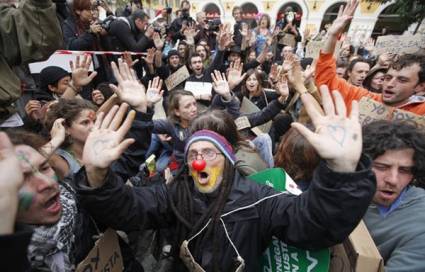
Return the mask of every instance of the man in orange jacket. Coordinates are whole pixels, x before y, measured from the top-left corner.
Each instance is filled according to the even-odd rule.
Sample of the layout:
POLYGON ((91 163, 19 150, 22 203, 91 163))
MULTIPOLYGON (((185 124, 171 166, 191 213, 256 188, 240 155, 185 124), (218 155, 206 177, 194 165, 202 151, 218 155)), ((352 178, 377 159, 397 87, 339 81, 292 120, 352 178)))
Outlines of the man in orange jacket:
POLYGON ((327 85, 330 90, 339 90, 343 97, 347 106, 350 107, 352 100, 359 100, 363 97, 369 97, 388 106, 411 112, 420 115, 425 115, 425 97, 417 95, 425 90, 425 56, 405 55, 401 56, 399 60, 390 66, 384 78, 382 94, 373 93, 364 88, 353 86, 343 79, 339 78, 336 74, 336 62, 333 55, 338 37, 352 18, 358 4, 358 0, 352 0, 344 7, 341 6, 337 17, 328 31, 328 37, 319 57, 316 68, 316 86, 327 85))

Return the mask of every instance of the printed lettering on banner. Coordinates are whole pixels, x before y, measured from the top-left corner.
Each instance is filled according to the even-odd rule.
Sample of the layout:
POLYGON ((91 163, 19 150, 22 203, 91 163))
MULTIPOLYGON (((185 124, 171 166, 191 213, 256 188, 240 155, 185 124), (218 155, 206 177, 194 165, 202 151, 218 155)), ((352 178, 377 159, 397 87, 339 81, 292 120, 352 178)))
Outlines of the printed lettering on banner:
POLYGON ((166 86, 169 91, 173 89, 184 81, 188 78, 190 77, 189 71, 185 65, 184 65, 168 77, 165 81, 166 86))
POLYGON ((117 235, 115 231, 111 229, 107 229, 102 236, 96 243, 92 250, 89 253, 85 260, 82 261, 77 267, 76 272, 123 272, 123 261, 118 241, 117 235))
MULTIPOLYGON (((296 271, 301 272, 325 272, 329 271, 330 261, 330 250, 326 248, 325 249, 313 251, 300 249, 287 244, 275 237, 273 237, 271 243, 260 258, 261 267, 260 271, 269 272, 292 272, 296 271)), ((249 176, 250 179, 260 184, 263 184, 272 187, 277 191, 286 191, 295 195, 298 195, 302 193, 289 175, 280 168, 271 168, 249 176)))

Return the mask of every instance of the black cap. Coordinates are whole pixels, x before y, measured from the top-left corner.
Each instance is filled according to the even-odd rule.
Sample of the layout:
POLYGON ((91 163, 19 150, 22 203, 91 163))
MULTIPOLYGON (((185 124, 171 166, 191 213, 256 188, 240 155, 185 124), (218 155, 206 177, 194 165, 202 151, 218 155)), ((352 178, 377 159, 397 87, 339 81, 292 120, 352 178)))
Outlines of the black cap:
POLYGON ((69 76, 69 73, 65 70, 59 67, 55 66, 49 66, 45 68, 40 72, 40 89, 49 91, 48 90, 48 85, 53 85, 66 76, 69 76))
POLYGON ((179 56, 178 51, 174 49, 172 49, 168 52, 167 56, 168 60, 171 56, 175 55, 179 56))

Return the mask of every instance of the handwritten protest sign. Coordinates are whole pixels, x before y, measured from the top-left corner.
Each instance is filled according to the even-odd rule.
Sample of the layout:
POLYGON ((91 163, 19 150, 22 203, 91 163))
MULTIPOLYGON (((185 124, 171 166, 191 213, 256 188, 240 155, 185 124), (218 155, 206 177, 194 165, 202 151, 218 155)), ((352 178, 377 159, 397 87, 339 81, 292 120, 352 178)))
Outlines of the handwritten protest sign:
MULTIPOLYGON (((324 47, 326 40, 322 40, 318 41, 309 41, 306 47, 305 56, 306 58, 310 58, 317 59, 319 55, 321 49, 324 47)), ((337 57, 339 53, 340 49, 342 45, 342 41, 338 41, 335 47, 334 56, 337 57)))
POLYGON ((235 118, 235 123, 238 130, 242 130, 246 128, 250 128, 251 126, 251 125, 247 117, 248 116, 242 116, 240 117, 236 119, 235 118))
POLYGON ((103 235, 96 243, 96 244, 85 259, 77 267, 76 272, 102 272, 106 271, 113 272, 123 272, 123 261, 120 249, 116 232, 112 229, 108 229, 103 235))
POLYGON ((421 130, 425 130, 425 117, 413 113, 398 109, 396 109, 386 106, 383 104, 366 97, 364 97, 359 101, 360 121, 361 125, 365 125, 377 120, 387 120, 408 121, 416 124, 421 130))
MULTIPOLYGON (((330 253, 329 249, 325 249, 313 251, 299 249, 289 245, 273 237, 271 243, 260 259, 261 265, 261 271, 274 272, 280 271, 285 272, 299 271, 300 272, 326 272, 329 270, 330 260, 330 253)), ((271 168, 249 176, 250 179, 260 184, 263 184, 272 187, 278 191, 286 191, 292 194, 297 195, 301 194, 301 190, 297 186, 290 176, 280 168, 271 168)))
POLYGON ((396 54, 416 54, 425 55, 425 34, 409 35, 393 35, 379 36, 375 44, 375 49, 377 54, 387 53, 385 52, 396 54))
POLYGON ((189 71, 185 65, 184 65, 168 77, 165 81, 166 86, 168 90, 172 90, 173 89, 184 81, 188 78, 190 77, 189 71))

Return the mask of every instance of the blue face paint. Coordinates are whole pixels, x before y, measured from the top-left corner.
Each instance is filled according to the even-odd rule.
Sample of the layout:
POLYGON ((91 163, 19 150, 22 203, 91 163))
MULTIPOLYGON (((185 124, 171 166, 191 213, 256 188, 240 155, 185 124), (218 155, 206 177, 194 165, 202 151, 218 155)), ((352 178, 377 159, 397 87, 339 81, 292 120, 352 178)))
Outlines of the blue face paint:
POLYGON ((21 190, 18 194, 19 202, 18 207, 20 212, 21 211, 27 211, 30 207, 33 201, 34 194, 33 193, 21 190))

